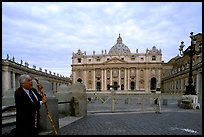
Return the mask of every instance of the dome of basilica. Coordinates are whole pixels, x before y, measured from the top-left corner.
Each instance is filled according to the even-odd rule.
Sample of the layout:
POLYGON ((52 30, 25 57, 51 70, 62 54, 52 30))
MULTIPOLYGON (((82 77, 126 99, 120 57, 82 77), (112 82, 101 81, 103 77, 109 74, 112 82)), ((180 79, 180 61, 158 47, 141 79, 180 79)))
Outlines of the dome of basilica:
POLYGON ((131 54, 130 50, 126 45, 122 43, 122 38, 120 37, 120 33, 119 36, 117 39, 117 43, 110 49, 109 54, 112 55, 127 55, 131 54))

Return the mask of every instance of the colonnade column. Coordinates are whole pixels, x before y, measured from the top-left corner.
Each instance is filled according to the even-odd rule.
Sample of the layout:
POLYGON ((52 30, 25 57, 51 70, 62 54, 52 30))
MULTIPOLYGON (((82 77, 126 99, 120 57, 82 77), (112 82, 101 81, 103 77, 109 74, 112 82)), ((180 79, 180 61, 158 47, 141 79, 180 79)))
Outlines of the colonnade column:
POLYGON ((9 90, 10 88, 11 90, 11 75, 9 71, 4 71, 3 69, 2 74, 2 88, 3 92, 2 90, 2 96, 4 96, 5 92, 9 90))
POLYGON ((54 82, 53 83, 53 89, 56 93, 57 91, 57 85, 56 84, 58 83, 54 82))
POLYGON ((58 87, 60 86, 60 83, 58 82, 56 82, 56 91, 58 91, 58 87))
POLYGON ((15 78, 15 74, 16 73, 12 72, 12 87, 14 92, 16 89, 16 83, 15 78))

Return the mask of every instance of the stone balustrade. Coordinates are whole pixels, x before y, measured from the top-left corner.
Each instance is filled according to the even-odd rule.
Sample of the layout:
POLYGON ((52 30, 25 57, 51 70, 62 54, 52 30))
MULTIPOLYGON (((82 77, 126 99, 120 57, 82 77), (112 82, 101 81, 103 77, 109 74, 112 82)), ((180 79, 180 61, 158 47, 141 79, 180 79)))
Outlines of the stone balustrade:
MULTIPOLYGON (((17 64, 19 64, 19 63, 15 61, 15 57, 13 55, 12 59, 9 58, 9 54, 7 54, 7 58, 6 59, 7 61, 11 61, 17 64)), ((53 73, 54 76, 67 78, 69 77, 66 77, 60 74, 53 72, 53 73)), ((28 68, 29 68, 29 64, 26 60, 26 62, 24 62, 24 66, 28 68)), ((33 69, 36 70, 37 66, 36 68, 36 65, 33 65, 33 69)), ((46 69, 43 70, 45 71, 43 72, 48 73, 48 70, 46 69)), ((39 71, 42 71, 42 69, 43 68, 39 67, 39 71)), ((23 61, 22 59, 20 64, 23 65, 23 61)), ((52 75, 52 72, 50 71, 49 70, 49 74, 52 75)))

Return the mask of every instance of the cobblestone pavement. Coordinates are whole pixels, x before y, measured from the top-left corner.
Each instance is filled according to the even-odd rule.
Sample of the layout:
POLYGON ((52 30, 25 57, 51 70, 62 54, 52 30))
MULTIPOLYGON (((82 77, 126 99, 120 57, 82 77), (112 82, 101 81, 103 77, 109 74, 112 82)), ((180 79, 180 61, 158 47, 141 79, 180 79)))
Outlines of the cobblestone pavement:
POLYGON ((194 110, 190 109, 179 109, 181 110, 163 112, 160 114, 153 112, 129 112, 107 113, 100 113, 90 114, 74 122, 63 127, 59 131, 59 135, 202 135, 202 109, 198 109, 194 110))

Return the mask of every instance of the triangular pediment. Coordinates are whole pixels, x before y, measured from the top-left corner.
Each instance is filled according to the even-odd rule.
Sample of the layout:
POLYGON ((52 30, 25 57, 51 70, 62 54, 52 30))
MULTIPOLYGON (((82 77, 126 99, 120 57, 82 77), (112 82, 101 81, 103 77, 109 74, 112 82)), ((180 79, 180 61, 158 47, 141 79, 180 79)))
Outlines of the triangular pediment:
POLYGON ((104 64, 115 64, 118 63, 116 64, 120 63, 118 64, 122 63, 120 64, 126 63, 128 62, 121 59, 115 57, 111 59, 104 62, 104 64))

